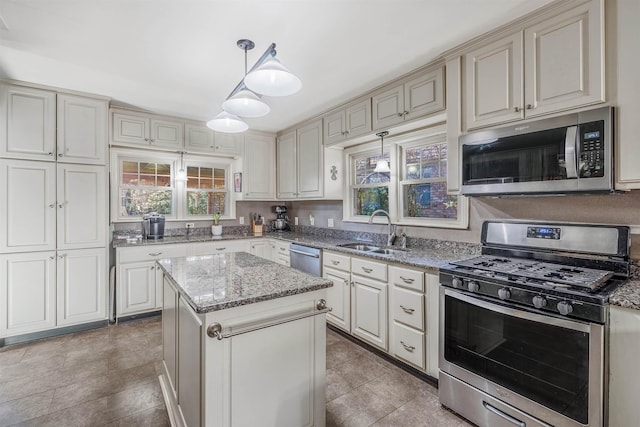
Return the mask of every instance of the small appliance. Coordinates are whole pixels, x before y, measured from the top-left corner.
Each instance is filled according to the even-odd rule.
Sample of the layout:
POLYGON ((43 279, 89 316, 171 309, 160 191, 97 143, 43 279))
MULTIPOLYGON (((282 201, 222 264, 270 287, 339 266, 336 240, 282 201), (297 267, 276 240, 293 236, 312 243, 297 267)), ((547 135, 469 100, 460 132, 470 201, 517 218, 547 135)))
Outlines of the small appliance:
POLYGON ((289 220, 286 214, 287 210, 287 207, 283 205, 277 205, 273 208, 276 214, 276 219, 272 221, 272 227, 274 230, 281 231, 288 229, 288 224, 289 220))
POLYGON ((161 239, 164 237, 165 219, 164 215, 154 212, 143 215, 143 226, 145 237, 148 239, 161 239))

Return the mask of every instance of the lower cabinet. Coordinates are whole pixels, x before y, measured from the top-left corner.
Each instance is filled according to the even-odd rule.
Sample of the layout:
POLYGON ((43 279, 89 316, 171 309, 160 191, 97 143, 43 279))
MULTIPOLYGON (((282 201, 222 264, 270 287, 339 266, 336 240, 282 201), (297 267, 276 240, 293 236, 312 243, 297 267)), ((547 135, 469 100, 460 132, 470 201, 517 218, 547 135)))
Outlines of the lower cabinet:
POLYGON ((251 240, 249 253, 256 256, 267 259, 272 260, 271 253, 271 245, 269 239, 257 239, 255 240, 251 240))
POLYGON ((0 305, 3 314, 0 318, 0 336, 5 337, 52 329, 59 327, 95 321, 105 320, 107 310, 106 261, 107 253, 105 248, 38 252, 0 255, 0 305))
POLYGON ((271 241, 271 260, 281 265, 290 266, 290 243, 281 240, 273 239, 271 241))
POLYGON ((327 289, 327 302, 328 306, 332 307, 332 311, 327 313, 327 321, 333 325, 347 332, 351 332, 351 288, 350 273, 346 271, 337 270, 329 267, 325 264, 323 268, 323 277, 333 282, 333 286, 327 289))
POLYGON ((640 351, 640 311, 611 305, 610 311, 609 356, 609 426, 636 426, 640 417, 640 407, 637 402, 640 394, 640 375, 637 368, 640 351))

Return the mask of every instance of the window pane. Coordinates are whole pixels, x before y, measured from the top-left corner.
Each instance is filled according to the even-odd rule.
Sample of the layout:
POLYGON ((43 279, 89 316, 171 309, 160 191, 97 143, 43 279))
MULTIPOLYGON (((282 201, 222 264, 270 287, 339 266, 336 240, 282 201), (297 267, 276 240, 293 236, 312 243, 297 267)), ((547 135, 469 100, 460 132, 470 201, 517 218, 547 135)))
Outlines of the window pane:
POLYGON ((226 200, 226 193, 222 192, 210 192, 188 191, 187 194, 187 211, 189 216, 198 215, 210 215, 212 216, 216 213, 224 214, 226 208, 225 204, 226 200))
POLYGON ((439 171, 439 164, 438 162, 434 162, 432 163, 427 163, 423 164, 422 177, 423 178, 433 178, 438 177, 440 176, 439 171))
POLYGON ((127 161, 123 161, 122 164, 122 173, 125 174, 137 174, 138 172, 138 164, 137 162, 127 161))
POLYGON ((169 176, 158 176, 157 179, 157 185, 155 186, 162 187, 170 187, 171 185, 171 177, 169 176))
POLYGON ((157 164, 153 163, 140 162, 140 173, 143 174, 151 174, 155 175, 156 173, 156 165, 157 164))
POLYGON ((389 153, 385 153, 384 156, 376 155, 378 156, 372 156, 362 157, 354 159, 354 163, 355 179, 354 184, 358 184, 374 182, 386 182, 384 181, 380 181, 380 178, 370 178, 374 174, 379 174, 374 171, 378 160, 383 160, 389 161, 390 157, 389 153), (377 179, 376 181, 372 181, 372 179, 377 179))
POLYGON ((124 174, 122 178, 122 184, 125 185, 137 185, 138 183, 138 175, 136 174, 124 174))
POLYGON ((354 215, 369 215, 377 209, 383 209, 388 211, 389 207, 388 192, 388 187, 377 187, 375 188, 360 188, 354 189, 354 215))
POLYGON ((212 189, 213 187, 213 183, 212 179, 208 178, 201 178, 200 180, 200 184, 199 188, 207 190, 208 189, 212 189))
POLYGON ((157 174, 168 175, 170 175, 171 171, 171 167, 170 164, 157 164, 157 174))
POLYGON ((150 186, 155 187, 156 185, 155 176, 153 175, 140 175, 140 177, 138 185, 143 186, 150 186))
POLYGON ((436 182, 424 184, 412 184, 403 186, 404 196, 404 205, 403 209, 405 217, 414 218, 446 218, 453 219, 457 218, 457 197, 447 195, 446 182, 436 182))
POLYGON ((121 189, 121 198, 120 211, 121 216, 141 216, 149 212, 156 212, 167 215, 171 214, 172 190, 159 190, 153 191, 141 189, 121 189))
POLYGON ((213 169, 211 168, 200 168, 200 177, 203 178, 212 178, 213 174, 213 169))
POLYGON ((214 169, 214 178, 219 179, 223 179, 224 181, 225 175, 225 170, 223 169, 214 169))

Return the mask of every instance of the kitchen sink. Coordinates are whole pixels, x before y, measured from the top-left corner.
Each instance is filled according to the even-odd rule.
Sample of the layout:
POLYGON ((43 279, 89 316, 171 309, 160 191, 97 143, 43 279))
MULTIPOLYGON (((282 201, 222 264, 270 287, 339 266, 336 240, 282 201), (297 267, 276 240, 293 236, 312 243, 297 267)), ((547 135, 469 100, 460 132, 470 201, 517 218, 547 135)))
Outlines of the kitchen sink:
POLYGON ((373 251, 380 250, 380 248, 375 246, 371 246, 366 244, 360 243, 345 243, 347 244, 342 244, 337 246, 352 249, 360 251, 364 251, 368 252, 373 251))
POLYGON ((405 249, 397 249, 381 248, 377 248, 379 249, 372 250, 369 252, 379 254, 389 255, 406 252, 408 251, 405 249))

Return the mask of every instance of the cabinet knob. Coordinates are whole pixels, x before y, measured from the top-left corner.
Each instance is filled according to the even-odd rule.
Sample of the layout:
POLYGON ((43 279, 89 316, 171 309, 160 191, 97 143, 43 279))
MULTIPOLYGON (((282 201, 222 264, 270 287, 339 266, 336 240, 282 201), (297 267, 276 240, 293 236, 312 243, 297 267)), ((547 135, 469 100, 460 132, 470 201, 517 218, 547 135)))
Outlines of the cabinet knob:
POLYGON ((344 282, 345 286, 349 286, 349 281, 345 279, 344 282))
POLYGON ((521 110, 521 108, 517 106, 514 108, 515 113, 516 112, 520 112, 521 110))
POLYGON ((64 154, 60 153, 59 152, 58 157, 63 157, 63 155, 64 154))
POLYGON ((55 208, 55 203, 51 203, 53 204, 49 204, 50 209, 51 208, 55 208))
POLYGON ((216 151, 217 150, 221 148, 219 146, 215 146, 216 151))
POLYGON ((527 104, 526 107, 527 111, 528 110, 534 109, 533 108, 532 104, 527 104))
POLYGON ((47 153, 49 156, 53 156, 53 152, 49 152, 47 153))
POLYGON ((150 266, 150 270, 154 270, 155 268, 155 266, 150 266))
POLYGON ((396 114, 400 117, 403 117, 404 116, 404 112, 400 112, 396 114))

